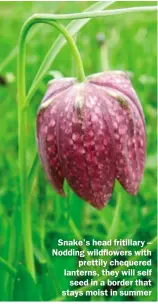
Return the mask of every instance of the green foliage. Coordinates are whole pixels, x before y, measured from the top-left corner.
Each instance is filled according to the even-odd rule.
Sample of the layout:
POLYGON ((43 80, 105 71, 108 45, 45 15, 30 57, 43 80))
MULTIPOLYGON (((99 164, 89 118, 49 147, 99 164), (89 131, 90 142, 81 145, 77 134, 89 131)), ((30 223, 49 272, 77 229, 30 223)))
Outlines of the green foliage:
POLYGON ((12 300, 15 301, 40 301, 40 298, 38 289, 36 283, 35 283, 30 275, 23 265, 19 265, 17 269, 17 272, 16 277, 14 282, 13 291, 13 296, 12 300))
MULTIPOLYGON (((1 175, 0 198, 0 257, 0 301, 12 300, 19 301, 61 299, 61 290, 68 288, 68 279, 63 277, 63 268, 76 269, 76 257, 60 260, 51 258, 51 250, 57 246, 57 239, 85 238, 90 240, 94 238, 104 240, 110 236, 118 238, 132 238, 138 240, 152 241, 156 234, 156 114, 156 13, 140 13, 93 19, 77 34, 77 44, 81 53, 86 75, 101 71, 102 61, 100 57, 104 55, 97 44, 96 37, 97 32, 103 32, 107 40, 109 63, 111 69, 128 71, 141 102, 144 110, 147 128, 147 157, 145 173, 139 193, 135 198, 129 195, 117 184, 111 200, 101 213, 82 201, 65 185, 68 196, 64 199, 55 194, 51 187, 46 181, 38 159, 36 156, 35 130, 35 119, 37 109, 46 89, 47 83, 51 78, 50 73, 46 74, 40 84, 32 100, 29 109, 29 123, 27 127, 28 141, 27 161, 29 170, 28 175, 30 187, 29 200, 32 209, 33 239, 34 253, 37 276, 37 284, 33 281, 27 270, 19 262, 24 263, 23 251, 21 244, 19 193, 19 182, 17 156, 18 151, 17 136, 16 60, 16 46, 21 26, 28 17, 34 13, 65 13, 80 12, 89 7, 90 3, 86 2, 36 2, 0 2, 1 49, 0 54, 0 93, 1 125, 0 134, 1 148, 0 169, 1 175)), ((29 37, 27 52, 27 92, 45 56, 58 34, 51 26, 40 26, 36 25, 29 37)), ((57 75, 72 76, 72 69, 75 76, 75 68, 69 48, 66 44, 55 59, 50 68, 57 75)), ((151 301, 156 300, 156 254, 153 254, 153 291, 151 301)), ((135 6, 135 2, 124 1, 113 4, 111 8, 135 6)), ((154 5, 151 1, 139 1, 136 5, 154 5)), ((131 300, 145 301, 144 298, 135 298, 131 300)), ((123 300, 117 297, 105 300, 123 300)), ((96 299, 105 301, 104 297, 96 299)), ((69 24, 66 20, 63 24, 69 24)))

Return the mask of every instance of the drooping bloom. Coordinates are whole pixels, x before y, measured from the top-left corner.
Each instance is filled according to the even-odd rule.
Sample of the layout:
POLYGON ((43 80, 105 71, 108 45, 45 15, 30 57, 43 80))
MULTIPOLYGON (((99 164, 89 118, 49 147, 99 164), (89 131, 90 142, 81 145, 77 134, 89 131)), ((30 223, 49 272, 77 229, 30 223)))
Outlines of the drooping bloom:
POLYGON ((63 184, 65 178, 76 194, 96 208, 102 209, 109 200, 112 195, 115 179, 119 181, 126 191, 133 195, 137 194, 142 178, 145 164, 146 144, 145 122, 142 108, 139 100, 128 77, 125 73, 118 71, 112 71, 89 76, 84 83, 79 83, 73 78, 67 78, 51 81, 46 94, 43 99, 38 112, 37 119, 37 141, 40 158, 47 176, 51 184, 59 194, 64 195, 63 184))

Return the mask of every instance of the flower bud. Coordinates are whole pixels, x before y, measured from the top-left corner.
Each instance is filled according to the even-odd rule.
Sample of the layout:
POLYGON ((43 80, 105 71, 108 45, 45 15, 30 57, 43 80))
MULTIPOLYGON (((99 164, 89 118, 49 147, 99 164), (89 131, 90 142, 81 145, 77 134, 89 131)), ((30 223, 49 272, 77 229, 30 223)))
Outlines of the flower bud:
POLYGON ((76 194, 89 203, 98 209, 102 209, 109 200, 112 194, 115 180, 116 178, 127 191, 134 196, 137 192, 142 178, 145 163, 146 143, 146 138, 144 117, 142 107, 129 79, 125 73, 117 71, 113 71, 90 75, 84 83, 79 83, 73 78, 67 78, 51 81, 49 85, 48 90, 40 106, 37 117, 37 141, 40 158, 47 176, 51 184, 59 194, 64 195, 63 184, 65 178, 76 194))

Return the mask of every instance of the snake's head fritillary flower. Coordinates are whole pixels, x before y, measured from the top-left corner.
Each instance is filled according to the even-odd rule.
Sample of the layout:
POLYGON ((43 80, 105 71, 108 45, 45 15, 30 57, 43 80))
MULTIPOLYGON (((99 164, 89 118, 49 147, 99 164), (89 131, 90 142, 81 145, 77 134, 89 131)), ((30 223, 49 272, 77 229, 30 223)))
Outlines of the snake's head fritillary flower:
POLYGON ((142 178, 145 164, 146 144, 146 138, 144 117, 142 107, 129 79, 125 73, 118 71, 112 71, 89 76, 84 83, 79 83, 73 78, 67 78, 51 81, 49 85, 48 90, 40 106, 37 117, 37 141, 40 158, 47 176, 51 184, 59 194, 64 195, 63 184, 65 178, 76 194, 96 208, 102 209, 109 200, 112 195, 115 179, 119 181, 126 191, 133 195, 137 194, 142 178))

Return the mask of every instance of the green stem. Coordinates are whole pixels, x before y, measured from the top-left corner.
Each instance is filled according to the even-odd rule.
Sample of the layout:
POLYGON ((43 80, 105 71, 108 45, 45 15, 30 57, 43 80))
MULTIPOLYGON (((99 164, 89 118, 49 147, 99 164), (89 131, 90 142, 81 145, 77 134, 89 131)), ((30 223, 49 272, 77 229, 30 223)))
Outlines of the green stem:
POLYGON ((21 222, 23 242, 24 250, 25 262, 28 269, 34 279, 35 279, 35 271, 33 253, 32 239, 31 218, 31 207, 28 201, 28 182, 27 175, 26 152, 27 143, 26 139, 27 115, 27 110, 23 108, 25 104, 26 93, 25 82, 25 38, 27 34, 28 29, 29 29, 31 25, 30 23, 27 30, 24 25, 20 36, 18 52, 18 79, 17 83, 18 97, 18 134, 19 156, 19 168, 20 184, 21 206, 21 222))
POLYGON ((74 40, 71 36, 68 31, 62 24, 55 20, 54 15, 48 15, 49 16, 47 19, 47 15, 44 14, 35 14, 27 20, 22 29, 21 34, 21 43, 25 45, 26 38, 29 31, 32 26, 37 23, 43 23, 51 25, 58 29, 60 33, 64 36, 69 45, 70 45, 72 53, 74 57, 76 63, 77 69, 77 80, 81 82, 85 80, 85 75, 82 60, 79 52, 74 40))
POLYGON ((77 78, 79 82, 84 82, 85 78, 85 74, 84 72, 82 60, 79 52, 75 42, 74 41, 74 40, 70 35, 66 28, 63 25, 56 21, 51 21, 52 25, 58 29, 63 35, 69 44, 75 60, 77 68, 77 78))
POLYGON ((41 18, 48 21, 53 20, 71 20, 78 19, 93 18, 109 16, 121 14, 132 13, 137 12, 141 12, 154 11, 158 10, 157 6, 143 6, 141 7, 134 7, 111 10, 101 11, 87 12, 68 14, 35 14, 31 17, 38 19, 38 18, 42 19, 41 18))
POLYGON ((66 29, 60 24, 54 20, 45 20, 42 18, 38 18, 34 17, 29 19, 24 25, 21 32, 20 36, 18 52, 18 79, 17 83, 18 95, 18 134, 19 156, 19 168, 20 182, 21 204, 21 222, 23 241, 25 260, 26 265, 33 278, 36 279, 33 252, 32 238, 31 215, 31 205, 28 201, 28 187, 27 164, 26 154, 27 146, 27 129, 27 113, 26 100, 25 61, 25 50, 26 38, 29 31, 32 26, 36 23, 44 23, 49 24, 53 26, 59 30, 64 36, 67 41, 71 47, 76 62, 78 74, 78 81, 84 81, 85 77, 84 71, 81 58, 78 50, 73 40, 66 29))

